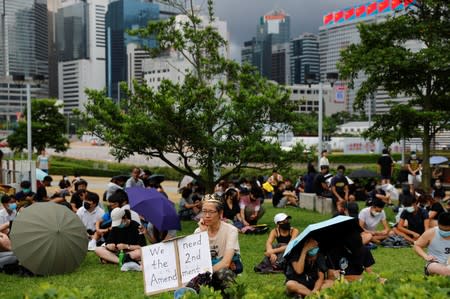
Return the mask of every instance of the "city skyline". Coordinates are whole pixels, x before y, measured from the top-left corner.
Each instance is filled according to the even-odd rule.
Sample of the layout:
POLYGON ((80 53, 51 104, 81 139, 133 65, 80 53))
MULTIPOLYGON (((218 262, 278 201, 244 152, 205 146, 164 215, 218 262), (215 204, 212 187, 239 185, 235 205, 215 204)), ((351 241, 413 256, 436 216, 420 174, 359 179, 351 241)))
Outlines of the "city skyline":
MULTIPOLYGON (((339 0, 341 1, 329 0, 316 1, 312 0, 247 0, 243 1, 235 0, 215 0, 215 15, 227 22, 230 35, 229 45, 231 58, 240 62, 240 52, 243 45, 244 41, 249 40, 256 34, 256 28, 260 17, 269 12, 275 9, 283 9, 291 18, 291 38, 296 37, 305 32, 317 34, 319 28, 322 24, 322 17, 329 12, 362 3, 369 2, 361 0, 339 0)), ((199 1, 204 5, 205 0, 199 1)))

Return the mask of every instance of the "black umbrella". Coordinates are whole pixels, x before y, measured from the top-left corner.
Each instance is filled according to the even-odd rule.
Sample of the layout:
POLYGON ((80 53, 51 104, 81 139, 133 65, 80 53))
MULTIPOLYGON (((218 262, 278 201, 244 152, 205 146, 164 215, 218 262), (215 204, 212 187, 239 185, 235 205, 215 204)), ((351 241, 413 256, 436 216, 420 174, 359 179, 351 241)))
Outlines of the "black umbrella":
POLYGON ((320 248, 324 251, 342 244, 345 237, 353 233, 358 233, 362 232, 357 219, 347 216, 338 216, 328 220, 309 225, 303 232, 288 244, 284 254, 285 257, 289 256, 292 252, 301 250, 305 241, 309 238, 315 239, 319 244, 320 248))
POLYGON ((349 175, 350 178, 373 178, 378 177, 378 174, 375 172, 370 170, 364 169, 359 169, 352 171, 349 175))
POLYGON ((148 177, 148 181, 156 184, 160 184, 165 180, 165 176, 160 174, 154 174, 148 177))

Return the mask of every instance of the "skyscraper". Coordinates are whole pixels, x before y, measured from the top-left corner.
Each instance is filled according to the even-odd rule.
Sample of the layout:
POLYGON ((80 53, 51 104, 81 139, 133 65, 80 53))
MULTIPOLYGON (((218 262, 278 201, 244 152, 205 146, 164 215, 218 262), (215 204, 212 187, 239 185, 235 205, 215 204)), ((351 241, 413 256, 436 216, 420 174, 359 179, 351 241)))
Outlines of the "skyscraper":
POLYGON ((156 43, 153 38, 143 39, 136 36, 130 36, 126 31, 130 29, 136 29, 140 27, 145 27, 150 20, 159 20, 159 5, 157 4, 142 0, 117 0, 109 4, 106 19, 106 39, 107 43, 106 50, 106 84, 108 96, 116 99, 120 98, 118 84, 123 81, 129 82, 127 75, 130 73, 128 67, 134 63, 128 59, 127 48, 128 44, 137 44, 139 49, 144 46, 149 47, 155 47, 156 43))
POLYGON ((307 84, 306 79, 306 74, 314 74, 318 81, 319 77, 320 62, 319 59, 319 47, 318 36, 310 33, 304 33, 298 37, 291 40, 290 43, 290 69, 291 77, 290 84, 307 84))
MULTIPOLYGON (((282 10, 274 10, 261 17, 257 28, 256 37, 251 40, 244 43, 244 46, 241 51, 243 57, 242 62, 246 62, 255 66, 264 77, 274 80, 276 79, 272 77, 272 62, 280 62, 280 56, 279 47, 273 48, 274 45, 288 43, 290 38, 290 16, 282 10), (276 57, 272 57, 272 49, 277 49, 276 57)), ((286 84, 284 81, 282 84, 286 84)))
MULTIPOLYGON (((12 82, 11 75, 23 75, 27 77, 37 75, 47 77, 48 73, 47 8, 47 0, 20 0, 8 1, 4 0, 0 2, 0 122, 6 122, 7 127, 18 118, 23 110, 26 101, 24 87, 12 82)), ((43 83, 38 86, 37 84, 31 84, 31 97, 48 97, 48 85, 43 83)))
POLYGON ((85 88, 101 89, 105 87, 105 50, 106 40, 105 19, 106 11, 109 0, 69 0, 62 3, 56 15, 56 34, 58 65, 59 99, 64 100, 64 112, 68 114, 72 113, 74 109, 84 110, 84 106, 87 101, 87 97, 85 93, 85 88))

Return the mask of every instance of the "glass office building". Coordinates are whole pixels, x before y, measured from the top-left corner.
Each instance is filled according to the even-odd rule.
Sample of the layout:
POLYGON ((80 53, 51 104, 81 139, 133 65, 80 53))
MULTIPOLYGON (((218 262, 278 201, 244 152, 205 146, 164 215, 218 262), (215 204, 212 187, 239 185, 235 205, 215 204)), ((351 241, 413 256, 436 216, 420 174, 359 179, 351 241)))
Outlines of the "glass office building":
MULTIPOLYGON (((48 78, 48 33, 47 10, 47 0, 0 0, 0 121, 9 128, 10 122, 14 122, 20 115, 26 102, 25 88, 13 82, 11 75, 24 75, 27 77, 35 75, 41 75, 48 78)), ((41 83, 39 87, 36 83, 31 85, 31 97, 48 97, 48 85, 41 83)))
POLYGON ((123 81, 127 81, 128 67, 130 64, 127 57, 127 45, 132 44, 136 44, 140 46, 155 47, 157 42, 153 39, 143 39, 135 36, 131 36, 125 32, 129 29, 135 29, 141 27, 145 27, 150 20, 159 20, 159 5, 155 3, 151 3, 147 1, 139 0, 118 0, 109 4, 106 16, 106 37, 107 41, 106 54, 106 76, 108 96, 117 99, 119 98, 118 91, 118 84, 123 81))
POLYGON ((318 79, 314 82, 317 83, 319 79, 320 60, 319 57, 319 45, 318 36, 310 33, 305 33, 300 36, 291 40, 290 44, 291 56, 290 58, 291 84, 307 84, 306 78, 306 74, 312 74, 318 79))

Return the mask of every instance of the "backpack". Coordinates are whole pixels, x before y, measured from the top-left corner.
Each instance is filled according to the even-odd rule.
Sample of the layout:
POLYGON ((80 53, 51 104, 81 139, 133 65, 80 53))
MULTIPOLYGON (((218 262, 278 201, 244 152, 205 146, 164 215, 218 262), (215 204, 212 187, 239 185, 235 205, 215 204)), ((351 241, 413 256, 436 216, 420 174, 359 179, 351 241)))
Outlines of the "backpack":
POLYGON ((390 236, 384 240, 380 243, 383 247, 390 248, 401 248, 410 247, 411 245, 408 241, 401 236, 397 235, 393 235, 395 236, 390 236))

